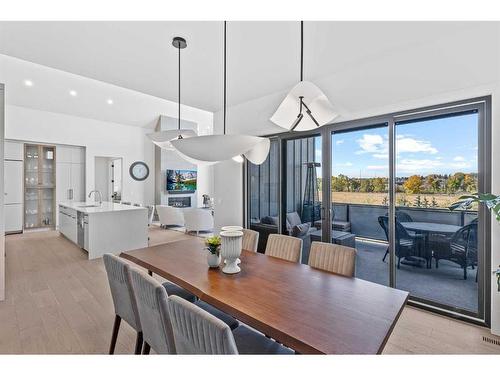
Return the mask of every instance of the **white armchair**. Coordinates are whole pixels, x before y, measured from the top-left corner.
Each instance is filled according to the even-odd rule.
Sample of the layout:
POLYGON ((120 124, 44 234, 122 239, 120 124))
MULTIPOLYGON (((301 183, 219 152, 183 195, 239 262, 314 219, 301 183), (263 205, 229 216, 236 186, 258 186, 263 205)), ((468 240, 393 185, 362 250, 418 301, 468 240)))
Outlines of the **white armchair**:
POLYGON ((186 232, 190 232, 194 231, 198 234, 199 231, 213 231, 214 225, 214 220, 210 210, 201 209, 195 208, 185 208, 184 211, 184 216, 185 226, 186 232))
POLYGON ((157 205, 156 208, 158 215, 161 227, 166 226, 184 226, 184 219, 183 210, 179 208, 169 206, 161 205, 157 205))

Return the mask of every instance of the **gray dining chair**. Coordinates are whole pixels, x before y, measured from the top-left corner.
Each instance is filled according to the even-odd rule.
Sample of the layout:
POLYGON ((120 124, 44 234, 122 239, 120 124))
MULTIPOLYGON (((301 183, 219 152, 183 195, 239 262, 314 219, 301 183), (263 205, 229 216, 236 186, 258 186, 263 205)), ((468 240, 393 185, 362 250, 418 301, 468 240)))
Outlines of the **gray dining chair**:
POLYGON ((294 262, 300 262, 302 255, 302 247, 303 243, 302 239, 290 236, 279 234, 270 234, 267 241, 265 252, 266 255, 275 257, 289 261, 294 262))
POLYGON ((315 268, 334 273, 349 277, 354 277, 355 271, 356 250, 353 248, 335 244, 313 241, 311 245, 309 258, 308 261, 308 265, 315 268))
POLYGON ((241 325, 236 330, 231 330, 229 326, 222 321, 197 306, 186 301, 176 296, 170 296, 168 305, 176 348, 178 354, 294 354, 294 352, 278 343, 251 329, 241 325))
POLYGON ((144 343, 143 354, 149 354, 151 347, 157 354, 175 354, 176 351, 169 314, 168 305, 168 296, 164 286, 152 277, 137 269, 130 269, 131 282, 137 304, 137 309, 142 328, 144 343))
POLYGON ((257 249, 259 237, 259 232, 249 229, 244 229, 242 230, 243 234, 242 243, 242 248, 246 250, 251 251, 257 252, 257 249))
POLYGON ((137 333, 135 349, 135 354, 140 354, 143 342, 143 335, 142 331, 136 303, 130 277, 130 272, 131 268, 129 264, 120 258, 112 254, 104 254, 103 257, 105 267, 107 274, 115 311, 115 317, 112 334, 111 342, 109 350, 109 354, 113 354, 115 349, 117 339, 120 326, 122 320, 126 321, 137 333))

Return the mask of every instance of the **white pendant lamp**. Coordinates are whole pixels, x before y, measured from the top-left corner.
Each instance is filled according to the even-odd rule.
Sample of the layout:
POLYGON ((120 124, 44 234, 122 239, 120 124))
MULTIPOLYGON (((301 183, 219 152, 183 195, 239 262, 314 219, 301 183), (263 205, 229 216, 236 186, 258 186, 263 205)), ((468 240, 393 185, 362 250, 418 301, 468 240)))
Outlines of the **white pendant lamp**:
POLYGON ((268 138, 239 134, 226 134, 226 21, 224 21, 224 83, 223 106, 223 135, 211 135, 172 140, 171 144, 186 160, 197 163, 212 164, 231 159, 240 163, 246 158, 251 162, 258 165, 263 163, 266 159, 270 148, 270 141, 268 138))
POLYGON ((314 129, 330 122, 338 116, 334 111, 333 107, 326 96, 316 85, 311 82, 303 80, 303 21, 301 21, 301 52, 300 75, 300 81, 288 94, 270 119, 273 123, 290 131, 304 131, 314 129))
POLYGON ((155 132, 148 134, 148 136, 153 143, 161 148, 171 150, 176 150, 171 146, 171 141, 175 139, 180 139, 192 137, 196 136, 196 134, 193 130, 189 129, 181 129, 181 117, 180 113, 181 105, 181 59, 180 61, 181 49, 187 48, 187 43, 185 39, 181 37, 173 37, 172 45, 178 50, 178 129, 155 132))

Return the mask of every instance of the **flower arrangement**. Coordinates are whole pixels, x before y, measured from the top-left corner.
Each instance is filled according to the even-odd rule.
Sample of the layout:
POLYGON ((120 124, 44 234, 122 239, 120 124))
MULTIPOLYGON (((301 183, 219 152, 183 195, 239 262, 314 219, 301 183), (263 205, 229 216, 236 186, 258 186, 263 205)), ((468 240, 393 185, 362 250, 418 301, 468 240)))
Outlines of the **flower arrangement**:
POLYGON ((211 254, 215 255, 219 255, 221 240, 220 236, 212 236, 207 238, 205 242, 206 248, 211 254))

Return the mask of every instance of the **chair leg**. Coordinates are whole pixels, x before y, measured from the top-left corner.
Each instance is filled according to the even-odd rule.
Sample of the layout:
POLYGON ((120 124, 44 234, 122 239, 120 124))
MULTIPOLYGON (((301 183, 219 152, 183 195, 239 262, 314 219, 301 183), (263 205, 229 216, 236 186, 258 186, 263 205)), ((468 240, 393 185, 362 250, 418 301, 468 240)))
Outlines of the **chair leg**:
POLYGON ((436 269, 440 268, 439 267, 439 262, 438 264, 439 260, 437 257, 435 260, 436 269))
POLYGON ((115 315, 115 318, 113 328, 111 341, 110 345, 109 354, 114 354, 114 352, 118 335, 120 325, 121 321, 121 317, 117 315, 115 315))
POLYGON ((138 332, 137 335, 136 341, 135 350, 134 354, 138 355, 142 353, 141 352, 143 344, 143 336, 142 332, 138 332))
POLYGON ((146 342, 144 342, 142 354, 147 355, 151 354, 150 353, 150 345, 146 342))
POLYGON ((385 262, 385 260, 389 252, 389 249, 387 249, 383 258, 383 262, 385 262))
POLYGON ((467 280, 467 266, 465 266, 463 267, 464 275, 463 273, 464 280, 467 280))
POLYGON ((400 267, 400 263, 401 259, 402 258, 398 257, 397 267, 399 270, 400 267))
POLYGON ((153 272, 150 270, 148 270, 148 274, 149 276, 153 276, 153 272))

